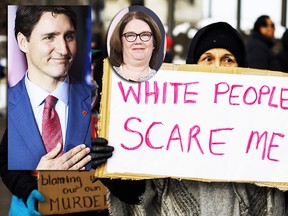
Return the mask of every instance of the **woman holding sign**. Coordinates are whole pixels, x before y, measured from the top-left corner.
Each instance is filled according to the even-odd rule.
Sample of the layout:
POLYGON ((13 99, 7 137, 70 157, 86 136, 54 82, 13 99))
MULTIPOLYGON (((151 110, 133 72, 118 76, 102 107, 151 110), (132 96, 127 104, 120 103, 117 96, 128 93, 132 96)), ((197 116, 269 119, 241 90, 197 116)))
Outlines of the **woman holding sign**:
MULTIPOLYGON (((116 193, 112 187, 110 198, 110 210, 113 215, 205 215, 223 215, 228 216, 251 215, 263 216, 266 215, 285 215, 285 206, 284 193, 272 188, 260 187, 253 184, 225 182, 215 182, 211 183, 198 181, 164 178, 141 181, 136 181, 140 189, 145 184, 145 190, 143 194, 138 197, 140 201, 139 205, 133 205, 122 202, 127 194, 133 189, 129 188, 129 182, 126 182, 126 192, 116 193)), ((240 34, 232 27, 228 23, 222 22, 218 22, 207 26, 199 30, 194 37, 190 45, 186 63, 191 64, 208 65, 217 67, 221 66, 228 67, 246 67, 246 53, 244 44, 240 34)))

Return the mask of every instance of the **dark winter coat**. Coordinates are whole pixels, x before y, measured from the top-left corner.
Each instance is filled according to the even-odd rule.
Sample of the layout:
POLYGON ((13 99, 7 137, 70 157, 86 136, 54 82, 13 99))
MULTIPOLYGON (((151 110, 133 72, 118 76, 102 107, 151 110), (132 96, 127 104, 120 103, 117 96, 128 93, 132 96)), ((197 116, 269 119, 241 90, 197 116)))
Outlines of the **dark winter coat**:
POLYGON ((248 39, 247 44, 247 53, 248 67, 260 69, 276 70, 280 70, 280 67, 278 62, 276 56, 273 51, 274 41, 258 33, 254 32, 252 32, 252 36, 248 39))
POLYGON ((281 67, 281 71, 286 72, 288 72, 288 30, 286 30, 283 35, 281 39, 282 44, 282 48, 278 55, 277 56, 279 63, 281 67))

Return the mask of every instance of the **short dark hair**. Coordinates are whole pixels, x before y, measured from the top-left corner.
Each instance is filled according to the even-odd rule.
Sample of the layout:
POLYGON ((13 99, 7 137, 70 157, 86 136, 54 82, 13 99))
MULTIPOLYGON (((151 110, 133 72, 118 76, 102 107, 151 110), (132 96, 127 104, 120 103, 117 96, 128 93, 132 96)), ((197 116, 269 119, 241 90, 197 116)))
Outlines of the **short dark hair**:
POLYGON ((267 15, 260 15, 262 16, 258 17, 254 24, 253 31, 254 32, 260 33, 260 27, 267 27, 267 23, 266 20, 271 18, 267 15))
POLYGON ((161 45, 162 41, 161 32, 155 20, 147 14, 142 11, 138 10, 134 11, 132 11, 125 14, 116 26, 110 40, 110 63, 114 66, 118 67, 123 63, 122 42, 121 38, 124 30, 128 22, 129 22, 134 19, 138 19, 143 21, 148 24, 152 32, 153 36, 153 41, 154 47, 152 55, 149 64, 150 67, 154 69, 157 64, 158 59, 157 55, 161 45))
POLYGON ((21 32, 27 39, 29 41, 31 34, 32 31, 35 26, 39 21, 41 17, 44 12, 50 12, 53 14, 63 14, 70 18, 71 21, 76 31, 77 27, 77 17, 76 13, 72 10, 70 6, 19 6, 17 9, 15 21, 15 35, 16 39, 19 32, 21 32))

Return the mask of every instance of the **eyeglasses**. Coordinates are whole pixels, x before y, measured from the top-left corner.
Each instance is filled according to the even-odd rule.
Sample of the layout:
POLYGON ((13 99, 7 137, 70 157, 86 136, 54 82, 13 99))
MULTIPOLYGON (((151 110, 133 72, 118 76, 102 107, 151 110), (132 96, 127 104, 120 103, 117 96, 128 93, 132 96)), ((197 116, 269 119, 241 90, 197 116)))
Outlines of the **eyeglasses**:
POLYGON ((153 35, 151 32, 142 32, 139 34, 137 34, 133 32, 128 32, 123 34, 122 34, 128 42, 132 42, 136 41, 137 37, 139 36, 140 39, 144 42, 146 42, 150 40, 153 35))

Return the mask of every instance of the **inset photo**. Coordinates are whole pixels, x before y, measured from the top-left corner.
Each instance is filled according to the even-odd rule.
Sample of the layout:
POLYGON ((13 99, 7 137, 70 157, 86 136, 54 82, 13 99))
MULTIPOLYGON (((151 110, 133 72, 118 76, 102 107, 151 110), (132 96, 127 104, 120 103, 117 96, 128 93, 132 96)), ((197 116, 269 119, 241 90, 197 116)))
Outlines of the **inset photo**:
POLYGON ((166 49, 166 36, 163 24, 157 15, 151 10, 143 6, 131 6, 126 8, 125 8, 118 13, 112 21, 109 28, 107 38, 107 47, 109 60, 114 71, 124 79, 133 82, 142 82, 148 80, 154 76, 162 65, 166 49))
POLYGON ((8 118, 8 141, 7 145, 8 153, 7 170, 90 170, 92 165, 90 156, 91 140, 91 100, 92 96, 91 79, 91 25, 84 25, 91 20, 91 7, 79 5, 73 6, 39 5, 9 5, 7 9, 8 15, 8 91, 7 96, 8 118))

